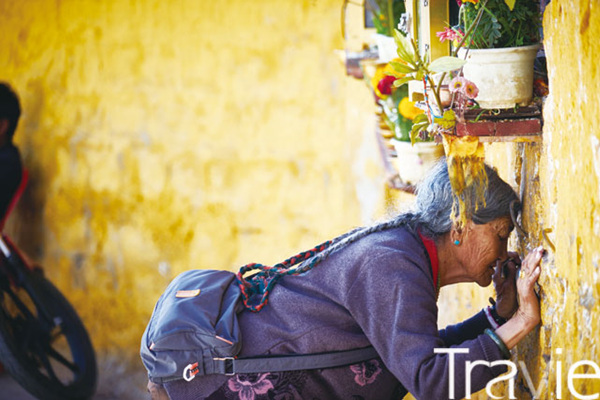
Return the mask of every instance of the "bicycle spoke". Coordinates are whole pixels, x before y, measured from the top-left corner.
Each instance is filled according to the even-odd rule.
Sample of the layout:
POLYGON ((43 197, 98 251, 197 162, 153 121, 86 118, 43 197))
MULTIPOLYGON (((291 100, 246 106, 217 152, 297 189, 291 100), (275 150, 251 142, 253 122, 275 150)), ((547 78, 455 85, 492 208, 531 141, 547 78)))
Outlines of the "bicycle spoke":
POLYGON ((28 319, 35 319, 36 317, 31 311, 23 302, 13 290, 9 290, 7 293, 24 317, 28 319))
POLYGON ((50 332, 50 343, 54 343, 55 341, 61 337, 65 337, 67 336, 64 331, 63 333, 63 327, 61 322, 60 324, 56 324, 52 330, 50 332))
POLYGON ((57 288, 40 274, 23 273, 22 277, 13 285, 2 281, 2 271, 0 267, 0 336, 0 352, 7 354, 7 358, 0 361, 10 371, 15 373, 20 384, 37 397, 42 398, 92 398, 97 378, 97 368, 95 363, 94 352, 86 332, 75 311, 57 288))
POLYGON ((49 345, 47 349, 47 354, 51 357, 65 366, 74 373, 80 372, 78 367, 75 363, 70 361, 67 359, 61 354, 49 345))
POLYGON ((44 368, 48 373, 49 377, 53 380, 57 382, 61 382, 60 381, 56 375, 45 352, 41 351, 37 354, 39 360, 42 364, 44 368))

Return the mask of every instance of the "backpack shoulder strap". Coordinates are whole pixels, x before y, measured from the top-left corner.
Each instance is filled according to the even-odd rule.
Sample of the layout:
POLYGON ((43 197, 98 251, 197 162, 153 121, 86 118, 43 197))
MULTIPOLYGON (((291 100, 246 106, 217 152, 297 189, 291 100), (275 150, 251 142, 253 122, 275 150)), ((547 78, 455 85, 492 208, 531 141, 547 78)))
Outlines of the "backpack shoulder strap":
MULTIPOLYGON (((211 366, 205 365, 205 373, 232 375, 243 373, 260 373, 318 369, 337 367, 354 364, 377 358, 380 358, 374 347, 370 346, 364 348, 333 352, 299 355, 266 356, 240 359, 229 357, 217 358, 213 358, 211 366)), ((184 371, 183 378, 188 381, 191 381, 199 371, 198 364, 194 363, 187 366, 184 371)))

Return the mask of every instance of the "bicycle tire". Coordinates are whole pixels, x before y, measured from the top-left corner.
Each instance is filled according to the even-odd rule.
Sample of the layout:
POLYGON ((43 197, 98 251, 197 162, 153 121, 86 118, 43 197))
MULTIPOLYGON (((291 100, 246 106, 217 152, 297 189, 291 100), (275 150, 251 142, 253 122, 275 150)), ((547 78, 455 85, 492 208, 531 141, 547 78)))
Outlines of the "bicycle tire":
POLYGON ((4 283, 0 288, 0 360, 5 368, 22 387, 41 400, 83 400, 91 398, 95 392, 97 380, 97 368, 94 350, 87 332, 76 311, 56 287, 39 272, 27 272, 22 279, 28 283, 18 287, 4 283), (30 312, 19 310, 9 291, 15 292, 30 312), (47 320, 53 321, 52 329, 43 326, 47 320))

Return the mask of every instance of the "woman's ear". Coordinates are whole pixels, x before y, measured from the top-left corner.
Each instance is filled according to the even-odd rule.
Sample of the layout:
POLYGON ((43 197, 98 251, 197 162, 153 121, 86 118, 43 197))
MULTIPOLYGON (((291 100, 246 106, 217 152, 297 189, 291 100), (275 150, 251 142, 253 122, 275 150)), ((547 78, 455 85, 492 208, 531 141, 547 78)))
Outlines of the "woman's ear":
POLYGON ((453 244, 457 246, 459 246, 462 242, 463 236, 463 232, 462 228, 455 225, 451 228, 450 234, 450 238, 453 244))
POLYGON ((467 220, 467 223, 463 225, 454 224, 450 232, 450 237, 454 245, 461 245, 467 237, 472 229, 472 222, 467 220))

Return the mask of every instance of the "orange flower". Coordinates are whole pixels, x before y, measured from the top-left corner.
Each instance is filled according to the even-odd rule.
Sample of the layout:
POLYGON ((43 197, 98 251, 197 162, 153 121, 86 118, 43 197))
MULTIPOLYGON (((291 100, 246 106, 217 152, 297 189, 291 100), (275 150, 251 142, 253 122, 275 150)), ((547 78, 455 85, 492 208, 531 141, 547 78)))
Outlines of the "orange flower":
POLYGON ((407 96, 401 99, 398 108, 399 112, 403 117, 407 119, 412 120, 418 115, 423 113, 424 111, 419 108, 415 106, 415 103, 409 100, 407 96))

